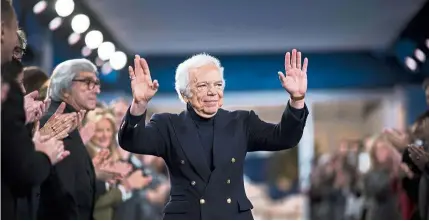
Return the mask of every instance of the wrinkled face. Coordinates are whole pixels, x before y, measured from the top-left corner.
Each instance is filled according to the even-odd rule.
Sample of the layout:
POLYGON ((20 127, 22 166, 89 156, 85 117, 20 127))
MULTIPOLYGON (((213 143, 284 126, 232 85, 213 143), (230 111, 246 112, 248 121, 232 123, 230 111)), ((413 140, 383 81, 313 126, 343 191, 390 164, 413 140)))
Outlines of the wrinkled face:
POLYGON ((209 118, 215 115, 220 107, 223 105, 223 98, 224 86, 222 77, 219 68, 214 64, 208 64, 198 68, 194 68, 190 70, 190 74, 189 85, 191 95, 190 99, 185 97, 185 102, 190 102, 192 106, 198 115, 205 118, 209 118))
POLYGON ((91 140, 95 145, 101 148, 107 148, 110 146, 113 139, 114 133, 114 129, 112 124, 108 119, 104 118, 97 122, 96 125, 95 133, 91 140))
POLYGON ((117 128, 119 128, 123 118, 125 115, 128 109, 128 105, 126 103, 122 102, 117 102, 119 103, 116 103, 112 106, 115 117, 115 123, 117 128))
POLYGON ((13 15, 13 18, 8 21, 6 20, 1 22, 1 63, 3 64, 8 61, 12 60, 13 52, 16 45, 18 41, 17 30, 18 32, 18 26, 15 15, 13 15))
POLYGON ((95 109, 97 101, 97 96, 100 92, 100 82, 98 78, 95 73, 89 72, 81 72, 73 79, 71 89, 67 92, 64 93, 64 100, 73 107, 77 110, 91 110, 95 109))

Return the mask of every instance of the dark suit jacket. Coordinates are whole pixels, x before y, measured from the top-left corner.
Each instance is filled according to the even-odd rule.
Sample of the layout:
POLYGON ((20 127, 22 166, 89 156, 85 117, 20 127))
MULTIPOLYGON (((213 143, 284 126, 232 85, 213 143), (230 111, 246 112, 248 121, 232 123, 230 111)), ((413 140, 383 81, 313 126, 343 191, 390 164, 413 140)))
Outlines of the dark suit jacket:
POLYGON ((422 220, 428 220, 429 218, 429 165, 426 165, 425 171, 422 172, 422 175, 420 179, 419 190, 419 200, 418 204, 419 208, 420 216, 422 220))
MULTIPOLYGON (((1 206, 1 219, 15 219, 19 218, 17 212, 17 204, 18 198, 25 202, 31 198, 33 188, 41 184, 48 176, 51 170, 51 163, 48 157, 43 153, 35 151, 34 145, 25 124, 24 98, 20 88, 15 82, 11 82, 7 101, 2 104, 1 117, 1 126, 2 128, 1 135, 1 197, 2 201, 1 206)), ((28 214, 19 214, 29 218, 35 218, 28 214)))
MULTIPOLYGON (((91 159, 77 129, 68 135, 64 140, 65 149, 70 151, 71 154, 67 158, 55 165, 48 179, 40 186, 40 195, 38 215, 38 219, 58 219, 62 220, 69 219, 92 219, 93 215, 95 199, 96 182, 95 177, 95 173, 91 159)), ((61 102, 52 101, 51 105, 46 116, 41 121, 41 126, 45 124, 48 119, 53 115, 61 102)), ((64 113, 70 113, 75 111, 71 106, 67 105, 65 109, 64 113)))
POLYGON ((171 185, 170 199, 164 209, 164 219, 253 219, 251 211, 253 207, 245 193, 243 178, 243 170, 246 153, 252 151, 277 151, 295 147, 301 139, 308 112, 306 106, 301 116, 295 116, 288 105, 282 115, 280 124, 271 124, 263 121, 252 111, 228 111, 220 109, 215 117, 214 128, 213 158, 215 169, 211 172, 206 160, 204 150, 199 141, 197 129, 188 112, 184 111, 179 115, 166 113, 153 115, 149 123, 145 124, 145 115, 141 116, 139 124, 133 125, 130 121, 132 117, 128 111, 121 126, 119 133, 119 142, 121 147, 130 152, 158 156, 164 159, 169 169, 171 185))

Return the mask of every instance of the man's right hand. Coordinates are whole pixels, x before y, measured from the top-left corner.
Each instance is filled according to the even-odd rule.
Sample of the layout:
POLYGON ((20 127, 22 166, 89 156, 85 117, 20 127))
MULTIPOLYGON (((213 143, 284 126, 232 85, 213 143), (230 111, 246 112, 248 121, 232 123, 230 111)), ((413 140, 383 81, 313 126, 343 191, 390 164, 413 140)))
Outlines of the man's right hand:
POLYGON ((157 80, 152 81, 148 64, 147 64, 146 60, 137 55, 136 54, 134 61, 134 69, 129 65, 129 76, 131 81, 131 85, 133 97, 133 102, 130 109, 130 113, 135 116, 138 116, 144 114, 148 103, 156 93, 159 87, 159 84, 157 80))
POLYGON ((35 146, 35 150, 45 153, 48 157, 53 165, 54 165, 62 160, 67 157, 71 153, 68 151, 64 150, 64 145, 62 141, 58 140, 54 137, 49 138, 49 136, 44 136, 40 135, 39 128, 39 122, 37 122, 36 125, 36 131, 33 137, 33 141, 35 146))

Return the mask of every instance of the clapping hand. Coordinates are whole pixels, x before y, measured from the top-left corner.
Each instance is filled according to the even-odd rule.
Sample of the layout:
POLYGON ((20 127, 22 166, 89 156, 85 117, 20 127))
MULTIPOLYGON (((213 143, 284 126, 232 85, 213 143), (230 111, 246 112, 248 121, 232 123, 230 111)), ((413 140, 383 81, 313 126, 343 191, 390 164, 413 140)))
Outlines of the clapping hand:
POLYGON ((45 153, 48 157, 53 165, 61 161, 65 158, 70 155, 70 151, 64 150, 64 145, 62 141, 58 140, 54 137, 42 136, 40 133, 39 128, 40 124, 37 120, 36 125, 36 130, 33 137, 33 141, 35 146, 35 150, 45 153))
POLYGON ((309 59, 305 58, 302 66, 301 65, 301 52, 297 52, 297 50, 293 48, 292 53, 292 59, 291 55, 288 51, 285 56, 285 74, 278 72, 279 78, 281 82, 283 88, 294 98, 299 98, 305 96, 307 89, 307 72, 308 60, 309 59))
POLYGON ((129 164, 118 161, 114 161, 110 156, 110 151, 107 149, 103 149, 93 158, 93 162, 95 169, 98 180, 99 179, 107 181, 114 179, 121 179, 127 175, 131 170, 132 169, 130 165, 129 164))
POLYGON ((410 141, 408 134, 402 131, 392 128, 388 128, 383 131, 389 141, 396 147, 401 148, 406 148, 410 141))
POLYGON ((148 176, 144 176, 142 171, 141 170, 137 170, 132 173, 132 174, 122 181, 123 186, 129 190, 136 190, 141 189, 147 186, 152 181, 152 177, 148 176))
POLYGON ((70 129, 73 125, 73 123, 75 120, 75 115, 63 114, 65 108, 65 104, 64 102, 59 105, 59 106, 56 111, 48 120, 45 124, 40 130, 40 134, 43 136, 49 137, 50 138, 54 137, 58 140, 61 140, 68 136, 70 129))
POLYGON ((26 115, 26 123, 31 123, 40 120, 47 111, 51 102, 49 98, 44 101, 39 101, 35 99, 37 99, 39 94, 38 91, 33 91, 25 96, 24 99, 24 107, 26 115))
POLYGON ((429 163, 429 153, 426 152, 423 148, 424 147, 414 145, 410 145, 409 148, 409 155, 414 164, 418 167, 421 172, 423 172, 428 165, 429 163))

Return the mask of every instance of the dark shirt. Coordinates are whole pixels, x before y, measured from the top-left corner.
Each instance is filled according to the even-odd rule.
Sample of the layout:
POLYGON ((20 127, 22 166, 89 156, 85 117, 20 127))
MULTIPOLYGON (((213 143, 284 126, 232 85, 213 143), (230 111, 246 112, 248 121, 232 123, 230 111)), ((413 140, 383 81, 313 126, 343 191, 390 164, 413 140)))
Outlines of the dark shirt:
POLYGON ((189 103, 187 105, 187 111, 189 112, 192 119, 197 129, 201 144, 205 150, 207 162, 210 167, 211 171, 215 170, 214 169, 213 158, 213 150, 214 128, 214 120, 216 116, 209 118, 204 118, 198 115, 189 103))

